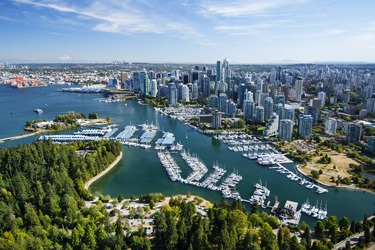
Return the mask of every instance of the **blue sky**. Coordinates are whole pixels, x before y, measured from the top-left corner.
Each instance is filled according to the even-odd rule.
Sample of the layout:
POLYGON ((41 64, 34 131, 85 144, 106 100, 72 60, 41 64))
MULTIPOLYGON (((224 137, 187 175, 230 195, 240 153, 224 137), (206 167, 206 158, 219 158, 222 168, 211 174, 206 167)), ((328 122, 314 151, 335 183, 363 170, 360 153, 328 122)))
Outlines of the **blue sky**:
POLYGON ((228 57, 232 63, 272 63, 287 60, 301 62, 347 61, 352 62, 375 62, 375 0, 233 0, 229 1, 217 0, 69 0, 1 0, 0 5, 0 30, 2 34, 0 41, 0 61, 13 63, 46 62, 110 62, 114 60, 143 62, 214 63, 228 57))

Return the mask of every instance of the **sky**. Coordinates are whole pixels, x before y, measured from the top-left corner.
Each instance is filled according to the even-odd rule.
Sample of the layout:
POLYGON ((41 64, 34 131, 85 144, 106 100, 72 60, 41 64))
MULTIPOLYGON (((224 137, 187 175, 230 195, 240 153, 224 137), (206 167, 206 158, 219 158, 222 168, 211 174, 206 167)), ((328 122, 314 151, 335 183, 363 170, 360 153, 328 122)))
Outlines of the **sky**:
POLYGON ((231 63, 280 63, 293 62, 306 63, 339 61, 340 62, 366 62, 375 63, 375 0, 217 0, 53 0, 0 0, 0 62, 19 63, 60 63, 124 61, 131 62, 172 63, 213 63, 228 57, 231 63))

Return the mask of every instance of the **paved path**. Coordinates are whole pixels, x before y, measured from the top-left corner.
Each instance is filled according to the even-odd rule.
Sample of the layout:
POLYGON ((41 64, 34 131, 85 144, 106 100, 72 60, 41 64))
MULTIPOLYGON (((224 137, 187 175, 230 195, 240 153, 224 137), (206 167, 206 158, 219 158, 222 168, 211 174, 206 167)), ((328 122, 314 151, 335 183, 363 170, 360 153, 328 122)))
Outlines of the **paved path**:
MULTIPOLYGON (((363 232, 357 233, 342 241, 338 243, 334 246, 333 250, 337 250, 345 247, 346 242, 350 240, 351 246, 352 247, 356 245, 357 245, 358 242, 360 237, 363 236, 364 236, 364 230, 363 232)), ((370 249, 375 249, 375 245, 374 245, 369 248, 370 249)), ((371 216, 367 218, 370 220, 375 216, 371 216)), ((374 227, 371 227, 370 230, 371 233, 374 227)))
POLYGON ((88 190, 89 186, 98 179, 104 175, 112 169, 121 159, 123 155, 123 154, 121 151, 120 154, 112 164, 107 168, 99 174, 98 175, 94 177, 85 184, 84 188, 87 190, 88 190))

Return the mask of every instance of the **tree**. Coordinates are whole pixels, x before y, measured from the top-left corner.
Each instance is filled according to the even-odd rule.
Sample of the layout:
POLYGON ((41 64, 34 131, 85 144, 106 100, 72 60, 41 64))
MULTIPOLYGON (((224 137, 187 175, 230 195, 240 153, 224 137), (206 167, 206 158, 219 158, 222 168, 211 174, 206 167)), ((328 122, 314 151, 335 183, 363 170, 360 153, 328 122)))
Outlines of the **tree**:
POLYGON ((136 200, 136 196, 134 195, 133 195, 130 197, 131 201, 135 201, 136 200))
POLYGON ((111 120, 110 116, 107 116, 106 120, 109 124, 111 121, 111 120))
POLYGON ((305 246, 308 250, 311 246, 312 241, 311 234, 309 227, 307 226, 305 230, 303 236, 302 234, 302 239, 305 239, 305 246))
POLYGON ((90 225, 89 224, 86 228, 86 229, 83 239, 83 243, 85 243, 89 248, 94 249, 95 249, 96 245, 96 242, 94 234, 92 229, 90 225))
POLYGON ((343 218, 339 220, 339 222, 340 230, 347 229, 350 227, 350 222, 348 218, 344 217, 343 218))
POLYGON ((318 178, 319 180, 320 175, 318 171, 314 170, 313 170, 310 172, 313 178, 317 180, 318 178))
POLYGON ((283 243, 284 243, 284 234, 282 228, 279 228, 277 236, 278 244, 279 248, 281 248, 283 243))
POLYGON ((370 243, 372 240, 372 235, 371 235, 369 227, 365 227, 364 236, 364 237, 366 243, 370 243))
POLYGON ((324 231, 325 229, 323 223, 320 221, 318 221, 314 229, 316 230, 314 231, 316 236, 320 238, 323 237, 324 231))
POLYGON ((96 237, 97 245, 98 249, 103 249, 105 248, 107 244, 108 238, 107 232, 105 231, 103 227, 99 227, 96 231, 96 237))
POLYGON ((118 201, 121 202, 125 199, 124 198, 121 193, 118 197, 118 201))
POLYGON ((338 229, 337 231, 338 227, 337 224, 333 224, 329 230, 331 237, 331 242, 335 244, 337 241, 337 233, 338 229))
POLYGON ((273 232, 271 226, 267 223, 263 223, 261 230, 260 229, 259 233, 261 240, 261 247, 267 249, 278 249, 276 238, 276 236, 273 232))

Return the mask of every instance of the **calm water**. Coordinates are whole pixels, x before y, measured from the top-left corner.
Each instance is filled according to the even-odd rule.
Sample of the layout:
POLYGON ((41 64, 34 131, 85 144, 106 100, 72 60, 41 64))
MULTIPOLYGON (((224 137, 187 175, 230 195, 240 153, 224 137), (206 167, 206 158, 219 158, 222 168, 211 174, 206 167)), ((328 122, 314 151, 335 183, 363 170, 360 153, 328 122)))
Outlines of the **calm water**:
MULTIPOLYGON (((98 113, 99 117, 111 117, 113 123, 120 124, 120 129, 129 124, 136 125, 147 122, 157 124, 165 131, 174 132, 177 142, 184 144, 184 148, 192 153, 196 153, 206 164, 208 168, 212 170, 212 164, 217 161, 230 172, 235 170, 244 177, 237 187, 243 199, 248 199, 253 191, 253 185, 261 179, 263 183, 267 182, 267 186, 271 191, 271 202, 277 196, 282 205, 287 200, 297 201, 300 205, 307 199, 315 205, 317 200, 324 205, 327 201, 329 215, 335 215, 339 218, 345 216, 352 220, 361 220, 365 214, 370 215, 375 214, 375 195, 362 191, 329 189, 329 193, 318 195, 313 190, 309 190, 275 171, 257 165, 254 161, 250 161, 241 156, 241 153, 229 151, 226 145, 215 140, 211 137, 196 132, 187 126, 175 120, 170 119, 156 112, 149 106, 143 106, 134 101, 127 101, 127 107, 123 102, 115 103, 108 103, 100 102, 94 99, 103 97, 99 94, 88 94, 55 92, 62 87, 54 86, 41 88, 13 89, 6 85, 0 85, 0 114, 2 118, 0 122, 0 138, 18 135, 24 133, 23 128, 26 120, 51 119, 58 115, 73 111, 86 114, 93 112, 98 113), (32 111, 36 108, 42 108, 44 112, 40 115, 32 111), (13 116, 9 112, 13 110, 13 116)), ((165 170, 157 158, 157 153, 152 149, 146 150, 123 146, 124 157, 120 163, 106 175, 91 185, 90 192, 108 194, 116 198, 121 193, 125 197, 153 192, 160 192, 166 195, 184 194, 188 191, 206 198, 213 202, 219 202, 222 193, 175 182, 170 181, 165 170)), ((31 137, 20 140, 2 143, 1 147, 13 146, 19 143, 30 143, 36 138, 31 137)), ((189 175, 189 170, 177 153, 174 156, 183 171, 182 175, 189 175)), ((304 214, 302 218, 311 225, 315 224, 316 220, 304 214)), ((294 163, 284 165, 294 171, 294 163)), ((70 130, 63 133, 71 133, 70 130)))

